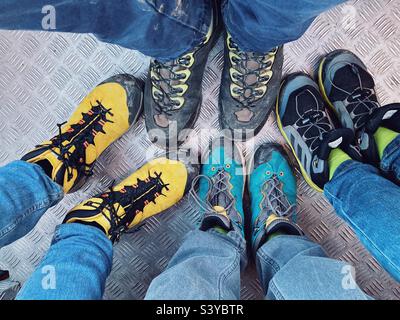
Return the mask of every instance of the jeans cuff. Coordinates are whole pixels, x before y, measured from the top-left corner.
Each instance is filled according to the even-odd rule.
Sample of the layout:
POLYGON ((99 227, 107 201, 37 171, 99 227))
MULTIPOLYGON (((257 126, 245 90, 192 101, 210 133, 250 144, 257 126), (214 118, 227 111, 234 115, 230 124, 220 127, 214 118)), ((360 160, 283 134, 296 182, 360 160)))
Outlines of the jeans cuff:
POLYGON ((381 169, 386 172, 391 170, 391 168, 393 164, 396 160, 400 158, 400 135, 397 137, 385 148, 381 162, 381 169))

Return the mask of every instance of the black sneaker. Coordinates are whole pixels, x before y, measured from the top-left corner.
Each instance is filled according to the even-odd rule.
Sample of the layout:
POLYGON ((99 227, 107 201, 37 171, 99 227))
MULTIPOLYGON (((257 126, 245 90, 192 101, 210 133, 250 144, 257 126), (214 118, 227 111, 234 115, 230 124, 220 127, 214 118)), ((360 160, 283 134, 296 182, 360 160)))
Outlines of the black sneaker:
POLYGON ((202 101, 202 80, 208 56, 215 43, 218 38, 219 30, 219 19, 218 15, 214 10, 213 18, 208 33, 200 44, 190 52, 172 61, 165 63, 160 62, 156 60, 151 61, 149 74, 145 88, 145 96, 144 107, 146 126, 150 138, 152 142, 163 148, 173 149, 178 147, 187 140, 189 132, 194 126, 199 114, 202 101))
POLYGON ((236 140, 245 140, 254 136, 260 131, 266 122, 275 104, 281 80, 283 60, 283 47, 275 48, 269 52, 264 54, 260 54, 251 52, 244 52, 240 50, 229 34, 226 34, 225 45, 225 64, 222 76, 219 104, 220 114, 220 121, 221 129, 230 129, 229 135, 236 140))
POLYGON ((327 160, 332 149, 339 147, 347 153, 354 159, 359 159, 355 148, 350 145, 354 137, 351 130, 346 128, 336 129, 329 117, 317 84, 306 74, 299 73, 291 75, 283 81, 279 96, 276 110, 278 125, 284 137, 291 147, 300 166, 301 171, 305 179, 312 187, 318 191, 322 191, 325 184, 329 179, 329 170, 327 160))
MULTIPOLYGON (((339 119, 343 127, 351 129, 355 134, 359 146, 362 154, 366 161, 370 163, 378 166, 380 162, 378 151, 374 138, 374 134, 378 128, 386 123, 397 123, 390 120, 394 117, 399 115, 400 105, 396 104, 381 107, 378 101, 375 89, 375 83, 373 78, 362 61, 356 55, 349 51, 343 50, 338 50, 329 54, 321 61, 319 69, 319 83, 320 89, 327 103, 332 107, 339 119)), ((397 130, 400 125, 398 123, 397 130)))

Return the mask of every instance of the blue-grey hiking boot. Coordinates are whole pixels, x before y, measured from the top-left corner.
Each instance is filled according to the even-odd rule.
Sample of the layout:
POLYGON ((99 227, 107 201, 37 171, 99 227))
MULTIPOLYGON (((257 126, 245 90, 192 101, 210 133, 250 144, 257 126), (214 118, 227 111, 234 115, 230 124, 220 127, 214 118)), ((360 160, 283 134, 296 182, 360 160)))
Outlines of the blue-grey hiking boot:
POLYGON ((219 35, 220 29, 220 25, 218 13, 215 9, 210 26, 207 34, 198 46, 189 52, 174 60, 167 62, 162 62, 155 60, 151 60, 149 73, 145 88, 144 110, 146 126, 150 140, 161 148, 172 149, 176 149, 188 139, 191 130, 194 126, 200 111, 202 100, 202 81, 205 68, 209 53, 213 47, 219 35))
POLYGON ((322 59, 319 69, 319 84, 321 92, 326 102, 334 111, 343 127, 351 129, 355 135, 357 143, 365 160, 370 163, 379 166, 380 160, 376 143, 374 138, 374 134, 381 125, 397 131, 400 129, 400 123, 396 120, 400 119, 400 104, 393 104, 381 107, 378 101, 375 88, 375 83, 373 78, 362 61, 352 52, 344 50, 336 50, 322 59))
POLYGON ((225 37, 225 48, 224 69, 222 75, 219 104, 220 114, 220 124, 222 129, 226 130, 225 135, 228 133, 231 138, 237 140, 246 140, 258 134, 266 122, 275 104, 282 76, 283 54, 283 47, 274 48, 268 53, 243 52, 234 41, 231 36, 227 33, 225 37))
POLYGON ((302 235, 303 233, 300 228, 296 223, 297 218, 296 209, 296 196, 297 190, 295 177, 281 147, 275 144, 264 144, 257 149, 254 155, 253 162, 254 167, 248 181, 248 187, 250 195, 252 219, 251 218, 252 234, 252 247, 254 253, 266 242, 269 236, 277 232, 290 235, 302 235))
POLYGON ((353 160, 359 160, 360 156, 355 147, 351 145, 354 139, 354 135, 351 129, 345 128, 336 128, 329 115, 323 99, 319 90, 318 86, 311 77, 306 74, 299 73, 288 76, 283 82, 278 98, 276 114, 279 129, 292 150, 299 164, 302 174, 309 185, 321 193, 324 186, 329 180, 329 174, 328 159, 331 151, 336 148, 340 148, 350 156, 353 160))
POLYGON ((228 232, 234 230, 239 232, 244 236, 244 221, 243 198, 245 178, 244 171, 244 160, 240 152, 232 141, 221 138, 213 141, 210 151, 203 162, 201 173, 193 182, 193 187, 190 192, 194 200, 200 207, 204 215, 200 229, 204 231, 216 227, 221 228, 228 232), (199 180, 199 191, 197 193, 194 187, 199 180))

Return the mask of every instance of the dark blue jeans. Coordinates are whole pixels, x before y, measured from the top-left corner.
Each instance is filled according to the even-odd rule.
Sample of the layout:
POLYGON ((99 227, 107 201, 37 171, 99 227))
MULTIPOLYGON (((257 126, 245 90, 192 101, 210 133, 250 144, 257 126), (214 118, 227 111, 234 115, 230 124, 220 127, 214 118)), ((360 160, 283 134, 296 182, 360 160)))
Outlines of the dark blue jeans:
MULTIPOLYGON (((83 33, 94 33, 100 40, 136 50, 162 61, 166 61, 179 56, 196 46, 207 32, 211 19, 211 4, 213 0, 183 0, 179 1, 165 0, 122 0, 116 1, 100 0, 0 0, 0 29, 17 30, 46 30, 47 23, 43 28, 43 20, 47 21, 47 5, 53 6, 56 18, 53 31, 83 33)), ((324 11, 344 1, 345 0, 224 0, 222 7, 223 18, 227 29, 242 49, 246 51, 267 52, 273 47, 289 42, 298 38, 305 32, 315 18, 324 11)))

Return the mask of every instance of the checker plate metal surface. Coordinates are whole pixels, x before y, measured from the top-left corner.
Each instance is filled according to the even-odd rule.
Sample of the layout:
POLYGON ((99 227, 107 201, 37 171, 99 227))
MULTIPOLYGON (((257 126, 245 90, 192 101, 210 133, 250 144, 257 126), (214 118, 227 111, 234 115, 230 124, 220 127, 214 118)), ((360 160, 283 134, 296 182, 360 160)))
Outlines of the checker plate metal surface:
MULTIPOLYGON (((129 73, 141 78, 145 77, 149 62, 148 58, 137 52, 98 42, 93 36, 58 33, 0 31, 0 166, 19 158, 36 144, 56 134, 56 124, 66 120, 88 91, 101 81, 117 73, 129 73)), ((398 102, 400 89, 400 2, 388 0, 365 0, 348 2, 320 16, 301 39, 285 46, 285 73, 301 70, 311 72, 321 55, 337 48, 345 48, 353 51, 361 57, 375 77, 381 103, 398 102)), ((22 284, 38 265, 49 246, 55 226, 61 222, 67 211, 82 200, 105 189, 113 179, 120 180, 145 163, 145 153, 156 154, 160 151, 149 143, 142 118, 140 123, 131 129, 125 136, 106 151, 99 161, 93 178, 77 193, 65 196, 62 202, 48 211, 33 230, 27 236, 0 250, 0 269, 10 270, 12 279, 22 284)), ((115 246, 113 270, 107 281, 105 299, 143 299, 150 281, 165 269, 170 259, 181 243, 183 237, 199 221, 199 214, 190 206, 187 198, 164 214, 152 219, 137 233, 125 235, 120 243, 115 246)), ((379 299, 400 299, 400 285, 389 276, 369 254, 357 239, 349 226, 337 217, 325 198, 308 187, 297 171, 299 190, 299 221, 308 236, 322 245, 330 256, 350 262, 356 266, 357 283, 369 294, 379 299)), ((221 39, 210 55, 203 83, 204 101, 196 129, 207 128, 218 128, 217 109, 217 98, 221 69, 223 64, 222 43, 221 39)), ((262 295, 253 264, 242 276, 242 299, 261 299, 262 295)), ((262 132, 255 140, 256 144, 272 141, 282 142, 273 114, 262 132)))

